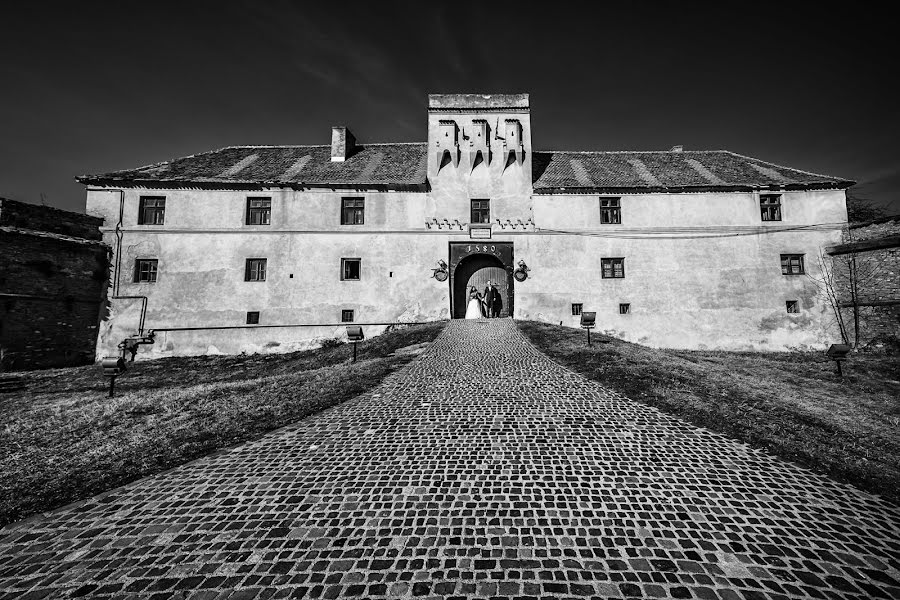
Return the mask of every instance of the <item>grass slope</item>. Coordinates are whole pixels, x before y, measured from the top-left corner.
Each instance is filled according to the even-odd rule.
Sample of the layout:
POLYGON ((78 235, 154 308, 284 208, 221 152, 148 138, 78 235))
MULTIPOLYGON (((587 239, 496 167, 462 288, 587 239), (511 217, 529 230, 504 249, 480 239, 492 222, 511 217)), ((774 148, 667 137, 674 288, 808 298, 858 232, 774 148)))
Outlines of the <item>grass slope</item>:
POLYGON ((255 437, 352 398, 380 383, 384 377, 413 360, 415 353, 393 351, 434 340, 446 324, 442 322, 405 328, 359 343, 357 364, 349 364, 350 345, 280 355, 214 356, 163 359, 134 363, 116 383, 116 398, 107 399, 108 383, 97 365, 26 373, 28 390, 0 398, 0 525, 84 498, 255 437))
POLYGON ((900 355, 856 354, 844 365, 844 379, 837 378, 834 364, 821 353, 782 352, 778 353, 668 350, 651 348, 594 335, 592 348, 587 348, 584 331, 529 321, 518 323, 521 330, 542 351, 565 366, 620 393, 696 424, 714 430, 868 491, 900 504, 900 355))

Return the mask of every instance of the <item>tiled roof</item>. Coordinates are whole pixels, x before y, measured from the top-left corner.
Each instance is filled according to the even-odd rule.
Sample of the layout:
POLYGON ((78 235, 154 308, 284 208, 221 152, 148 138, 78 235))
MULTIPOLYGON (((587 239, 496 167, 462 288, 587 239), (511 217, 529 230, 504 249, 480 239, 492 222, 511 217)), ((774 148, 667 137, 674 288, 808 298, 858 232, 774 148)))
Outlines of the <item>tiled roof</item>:
MULTIPOLYGON (((81 183, 170 185, 197 184, 233 185, 372 185, 425 187, 427 174, 426 144, 422 143, 362 144, 343 162, 331 162, 331 146, 234 146, 138 168, 76 177, 81 183)), ((558 190, 609 192, 624 191, 777 188, 844 188, 853 185, 852 181, 803 171, 773 164, 727 151, 634 151, 608 152, 536 151, 533 155, 533 178, 535 193, 551 193, 558 190)))
POLYGON ((360 144, 344 162, 331 162, 331 145, 303 146, 235 146, 176 159, 140 168, 93 175, 83 175, 75 178, 82 183, 113 183, 117 182, 177 184, 181 183, 321 185, 327 184, 372 185, 424 185, 426 178, 425 143, 360 144))
POLYGON ((681 189, 726 189, 767 187, 802 188, 843 188, 852 185, 852 181, 803 171, 777 165, 727 151, 653 151, 589 152, 554 151, 550 152, 535 152, 533 156, 534 189, 536 193, 548 193, 559 189, 620 191, 634 189, 676 190, 681 189))

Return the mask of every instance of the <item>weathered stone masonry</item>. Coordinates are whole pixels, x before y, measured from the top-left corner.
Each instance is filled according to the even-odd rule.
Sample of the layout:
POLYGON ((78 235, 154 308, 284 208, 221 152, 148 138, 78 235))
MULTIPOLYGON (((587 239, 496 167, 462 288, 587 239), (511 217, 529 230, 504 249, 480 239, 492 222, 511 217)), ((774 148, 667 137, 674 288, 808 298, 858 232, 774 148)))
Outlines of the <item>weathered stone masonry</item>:
POLYGON ((831 248, 839 286, 839 296, 850 337, 854 335, 853 328, 854 322, 849 281, 851 259, 855 259, 855 268, 858 275, 859 333, 859 345, 876 344, 900 337, 900 239, 900 216, 893 216, 862 224, 851 224, 843 236, 843 244, 831 248))
POLYGON ((46 207, 40 207, 0 198, 0 332, 0 347, 3 351, 3 369, 22 369, 86 364, 93 362, 101 307, 105 301, 108 272, 108 247, 100 240, 102 219, 46 207))

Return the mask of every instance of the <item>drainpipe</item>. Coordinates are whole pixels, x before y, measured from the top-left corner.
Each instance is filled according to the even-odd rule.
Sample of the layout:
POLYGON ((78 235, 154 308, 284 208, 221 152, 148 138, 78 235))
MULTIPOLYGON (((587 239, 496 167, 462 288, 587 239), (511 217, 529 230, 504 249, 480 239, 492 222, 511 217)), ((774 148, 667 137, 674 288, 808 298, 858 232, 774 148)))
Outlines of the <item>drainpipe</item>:
POLYGON ((119 295, 121 268, 121 257, 124 232, 122 231, 124 210, 125 193, 123 189, 115 189, 107 191, 119 192, 120 196, 119 216, 115 231, 116 241, 116 255, 113 278, 113 294, 110 299, 140 299, 142 303, 139 325, 139 336, 143 336, 148 302, 148 297, 140 295, 119 295))

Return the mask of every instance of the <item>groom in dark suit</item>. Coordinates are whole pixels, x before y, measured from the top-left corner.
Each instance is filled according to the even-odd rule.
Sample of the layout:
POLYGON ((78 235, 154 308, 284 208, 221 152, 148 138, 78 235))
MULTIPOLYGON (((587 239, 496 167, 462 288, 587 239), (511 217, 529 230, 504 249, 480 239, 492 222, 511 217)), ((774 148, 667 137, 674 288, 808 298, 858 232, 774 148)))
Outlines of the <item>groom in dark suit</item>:
POLYGON ((490 318, 494 316, 493 305, 494 299, 493 294, 494 290, 492 282, 488 281, 482 295, 483 300, 485 307, 485 316, 490 318))
POLYGON ((483 296, 486 308, 485 312, 485 316, 492 318, 496 318, 500 316, 502 305, 501 295, 495 285, 492 281, 488 281, 484 291, 483 296))
POLYGON ((495 284, 491 283, 490 286, 490 309, 491 317, 495 318, 499 318, 500 316, 503 304, 501 295, 495 284))

